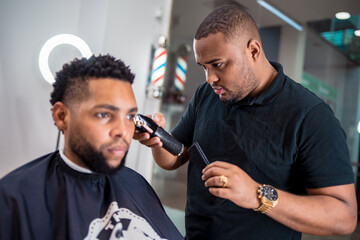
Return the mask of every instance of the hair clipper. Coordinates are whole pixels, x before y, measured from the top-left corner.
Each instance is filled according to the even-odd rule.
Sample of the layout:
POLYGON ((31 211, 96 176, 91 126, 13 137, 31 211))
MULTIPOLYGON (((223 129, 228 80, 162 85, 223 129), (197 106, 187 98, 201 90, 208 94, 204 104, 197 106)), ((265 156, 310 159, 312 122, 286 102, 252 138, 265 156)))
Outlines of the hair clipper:
POLYGON ((159 126, 150 118, 140 114, 136 114, 134 119, 135 125, 137 130, 142 133, 146 132, 150 134, 151 137, 159 137, 163 143, 163 148, 165 149, 172 154, 176 156, 180 156, 183 152, 185 146, 161 127, 159 126))

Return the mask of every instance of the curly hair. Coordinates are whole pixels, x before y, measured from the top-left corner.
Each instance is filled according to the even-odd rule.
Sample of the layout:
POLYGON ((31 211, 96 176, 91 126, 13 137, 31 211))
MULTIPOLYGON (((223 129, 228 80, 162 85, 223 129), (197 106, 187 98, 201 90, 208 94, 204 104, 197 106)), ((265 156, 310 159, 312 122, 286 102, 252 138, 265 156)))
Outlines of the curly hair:
POLYGON ((195 39, 198 40, 206 37, 210 34, 215 34, 219 32, 223 34, 225 38, 225 40, 229 41, 237 36, 243 37, 244 35, 249 36, 252 38, 256 37, 259 38, 259 32, 256 24, 254 20, 250 14, 243 8, 239 6, 227 5, 217 8, 208 15, 199 26, 195 34, 195 39))
POLYGON ((53 85, 53 90, 51 94, 50 103, 53 105, 60 101, 66 104, 75 100, 82 100, 86 97, 88 89, 88 83, 90 79, 111 78, 117 80, 129 82, 131 84, 133 83, 135 75, 131 72, 129 67, 124 64, 121 60, 109 55, 100 55, 96 56, 92 55, 89 59, 83 58, 79 59, 75 59, 69 63, 63 65, 62 69, 56 73, 55 82, 53 85))

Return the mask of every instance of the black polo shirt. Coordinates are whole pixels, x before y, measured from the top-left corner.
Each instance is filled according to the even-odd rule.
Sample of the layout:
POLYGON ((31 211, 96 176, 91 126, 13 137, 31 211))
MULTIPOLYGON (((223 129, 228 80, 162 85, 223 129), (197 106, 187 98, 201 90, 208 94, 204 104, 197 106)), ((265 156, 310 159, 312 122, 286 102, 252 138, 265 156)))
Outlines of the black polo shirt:
MULTIPOLYGON (((222 103, 209 84, 205 83, 199 86, 187 109, 171 133, 188 147, 194 142, 198 142, 210 161, 224 161, 237 165, 257 182, 272 185, 279 189, 299 194, 305 193, 305 188, 316 188, 353 183, 354 179, 345 138, 345 134, 329 106, 314 94, 299 84, 284 75, 281 65, 276 63, 272 63, 279 73, 269 87, 255 98, 247 98, 233 104, 222 103)), ((301 239, 301 234, 290 229, 276 222, 267 216, 249 209, 244 209, 227 200, 220 204, 216 204, 201 180, 201 171, 196 163, 189 162, 186 219, 187 236, 192 239, 301 239)))

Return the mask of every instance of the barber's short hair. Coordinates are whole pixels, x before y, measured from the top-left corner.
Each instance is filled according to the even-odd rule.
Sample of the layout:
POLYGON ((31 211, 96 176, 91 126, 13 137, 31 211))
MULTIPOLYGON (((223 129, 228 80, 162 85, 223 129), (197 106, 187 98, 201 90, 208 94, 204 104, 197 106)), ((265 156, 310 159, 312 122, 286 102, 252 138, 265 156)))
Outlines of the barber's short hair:
POLYGON ((124 64, 121 60, 109 55, 100 55, 96 56, 92 55, 89 59, 83 58, 79 59, 75 59, 69 63, 63 65, 62 69, 56 73, 55 82, 53 85, 53 90, 51 94, 50 103, 53 105, 59 101, 66 104, 76 100, 83 100, 86 96, 88 92, 88 84, 89 80, 104 78, 109 78, 126 82, 133 83, 135 75, 131 72, 129 67, 124 64))
POLYGON ((243 8, 238 6, 232 5, 228 5, 217 8, 208 15, 199 26, 195 34, 195 39, 198 40, 208 36, 210 34, 222 33, 227 41, 229 41, 235 37, 240 37, 244 34, 248 36, 255 37, 259 37, 259 34, 257 26, 254 20, 250 14, 243 8))

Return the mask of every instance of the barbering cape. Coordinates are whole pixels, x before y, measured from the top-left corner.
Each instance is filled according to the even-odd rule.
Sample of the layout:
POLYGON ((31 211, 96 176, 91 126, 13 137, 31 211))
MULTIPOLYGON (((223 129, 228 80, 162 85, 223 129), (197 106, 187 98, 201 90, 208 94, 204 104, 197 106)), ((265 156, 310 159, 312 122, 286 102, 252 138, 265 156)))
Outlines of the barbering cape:
POLYGON ((143 177, 125 166, 114 175, 104 175, 80 173, 67 166, 57 151, 39 158, 13 171, 0 180, 0 240, 15 239, 131 239, 184 239, 166 214, 157 196, 152 188, 143 177))

